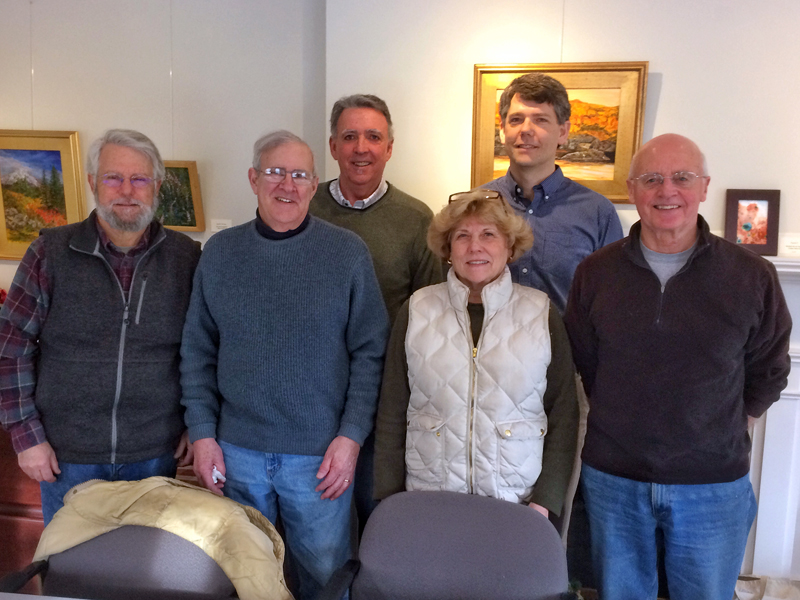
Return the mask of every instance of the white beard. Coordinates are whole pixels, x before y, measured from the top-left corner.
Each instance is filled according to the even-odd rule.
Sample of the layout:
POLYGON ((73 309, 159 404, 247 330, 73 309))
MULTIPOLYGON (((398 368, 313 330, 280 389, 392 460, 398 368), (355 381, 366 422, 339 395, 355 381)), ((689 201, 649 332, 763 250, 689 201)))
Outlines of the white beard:
POLYGON ((99 216, 114 229, 127 232, 136 232, 141 231, 150 224, 158 207, 158 196, 154 197, 152 205, 148 206, 140 201, 132 198, 116 198, 138 206, 142 209, 134 220, 127 220, 120 218, 118 214, 114 212, 113 205, 101 205, 98 200, 98 196, 95 192, 96 209, 99 216))

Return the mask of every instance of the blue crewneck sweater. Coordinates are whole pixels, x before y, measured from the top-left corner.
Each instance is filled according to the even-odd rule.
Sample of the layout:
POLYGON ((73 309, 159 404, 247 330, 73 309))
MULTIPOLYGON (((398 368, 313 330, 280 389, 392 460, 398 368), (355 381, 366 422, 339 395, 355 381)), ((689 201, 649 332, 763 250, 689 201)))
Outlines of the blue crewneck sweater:
POLYGON ((388 330, 388 319, 367 247, 356 235, 312 217, 306 229, 287 240, 269 240, 258 234, 254 221, 220 232, 208 240, 198 266, 183 335, 181 373, 185 419, 192 440, 210 437, 257 451, 322 456, 333 438, 341 434, 361 444, 373 426, 388 330))

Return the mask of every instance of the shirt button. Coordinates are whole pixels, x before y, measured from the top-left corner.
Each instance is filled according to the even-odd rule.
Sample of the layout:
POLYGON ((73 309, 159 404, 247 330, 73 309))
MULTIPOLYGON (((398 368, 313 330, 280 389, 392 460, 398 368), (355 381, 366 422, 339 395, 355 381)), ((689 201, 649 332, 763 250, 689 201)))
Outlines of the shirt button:
POLYGON ((549 200, 549 196, 545 196, 545 198, 544 196, 545 200, 549 200))
POLYGON ((523 274, 527 274, 528 270, 527 268, 523 268, 522 271, 523 274))
POLYGON ((505 429, 505 435, 506 437, 510 437, 511 435, 511 431, 507 429, 506 431, 505 429))
POLYGON ((528 214, 533 214, 533 210, 531 209, 529 209, 528 212, 528 214))

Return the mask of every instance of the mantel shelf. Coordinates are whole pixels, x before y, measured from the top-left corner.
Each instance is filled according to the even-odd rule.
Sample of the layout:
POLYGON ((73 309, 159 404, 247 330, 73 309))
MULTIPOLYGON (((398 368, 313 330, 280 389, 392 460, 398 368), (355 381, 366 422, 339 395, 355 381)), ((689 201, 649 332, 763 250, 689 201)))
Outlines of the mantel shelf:
POLYGON ((800 258, 780 257, 765 257, 774 264, 782 280, 783 279, 800 279, 800 258))

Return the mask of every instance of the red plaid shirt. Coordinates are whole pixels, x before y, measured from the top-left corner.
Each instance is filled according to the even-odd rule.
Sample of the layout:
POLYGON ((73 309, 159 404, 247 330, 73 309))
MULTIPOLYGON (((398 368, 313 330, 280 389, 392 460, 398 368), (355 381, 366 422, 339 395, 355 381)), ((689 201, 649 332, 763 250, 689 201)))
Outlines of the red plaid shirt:
MULTIPOLYGON (((34 403, 36 362, 38 353, 38 338, 48 314, 52 284, 45 253, 45 237, 40 237, 31 243, 17 270, 0 315, 0 424, 10 433, 14 449, 18 453, 46 441, 46 436, 37 410, 34 403)), ((102 253, 128 296, 135 267, 142 255, 149 248, 152 226, 146 229, 136 246, 126 253, 120 251, 110 240, 99 224, 97 228, 102 253)))

